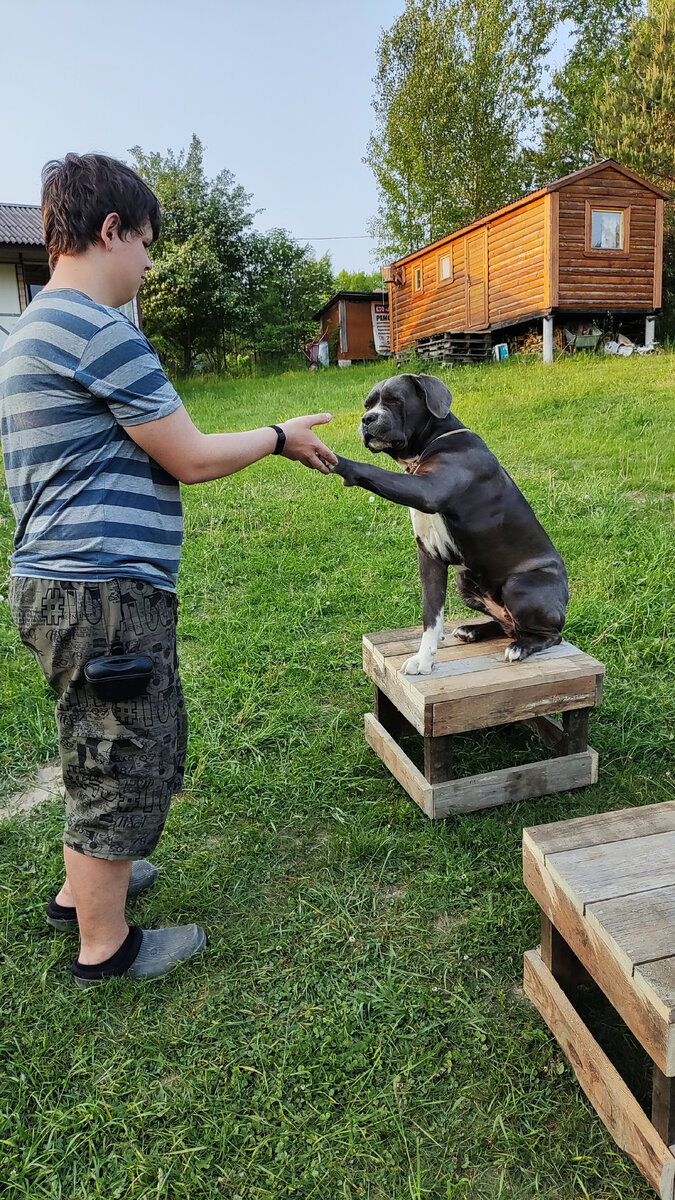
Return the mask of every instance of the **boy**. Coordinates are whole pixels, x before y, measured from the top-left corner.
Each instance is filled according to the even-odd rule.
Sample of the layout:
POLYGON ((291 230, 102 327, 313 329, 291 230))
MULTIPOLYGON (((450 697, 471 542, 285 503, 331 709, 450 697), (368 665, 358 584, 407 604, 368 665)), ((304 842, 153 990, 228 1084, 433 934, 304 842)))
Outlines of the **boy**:
POLYGON ((109 977, 159 978, 204 948, 206 935, 196 924, 150 931, 127 925, 125 899, 151 885, 158 872, 146 859, 159 841, 171 797, 182 785, 187 729, 176 654, 176 582, 182 539, 180 485, 225 477, 275 452, 326 473, 336 458, 310 429, 331 419, 328 414, 298 417, 279 425, 241 433, 204 435, 194 426, 147 340, 117 308, 134 297, 151 265, 147 251, 160 230, 161 211, 155 195, 129 167, 103 155, 68 155, 43 169, 42 214, 53 276, 20 318, 0 354, 0 418, 7 483, 17 525, 10 583, 10 605, 23 642, 31 649, 59 698, 56 710, 66 803, 64 842, 66 881, 46 912, 54 928, 80 927, 80 953, 72 968, 77 986, 90 987, 109 977), (85 677, 86 663, 120 653, 150 656, 152 671, 146 690, 105 699, 85 677))

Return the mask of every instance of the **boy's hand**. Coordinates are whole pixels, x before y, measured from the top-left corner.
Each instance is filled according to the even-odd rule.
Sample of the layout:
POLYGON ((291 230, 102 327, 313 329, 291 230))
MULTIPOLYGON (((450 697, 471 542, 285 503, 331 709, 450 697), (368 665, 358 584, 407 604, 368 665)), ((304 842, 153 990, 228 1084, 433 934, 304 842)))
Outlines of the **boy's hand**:
POLYGON ((327 423, 332 420, 332 415, 324 413, 297 417, 284 422, 281 426, 286 435, 286 442, 282 453, 283 457, 300 462, 309 468, 318 470, 326 474, 330 473, 330 466, 337 464, 337 457, 312 431, 311 426, 327 423))

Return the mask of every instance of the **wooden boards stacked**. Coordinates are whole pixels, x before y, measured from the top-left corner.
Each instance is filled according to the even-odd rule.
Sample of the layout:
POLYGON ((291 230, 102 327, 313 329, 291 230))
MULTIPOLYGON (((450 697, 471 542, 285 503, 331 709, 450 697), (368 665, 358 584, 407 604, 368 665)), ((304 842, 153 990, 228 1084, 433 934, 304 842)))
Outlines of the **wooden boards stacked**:
POLYGON ((525 989, 565 1051, 586 1094, 619 1145, 631 1156, 663 1200, 675 1200, 675 807, 675 802, 670 802, 526 829, 523 836, 524 881, 542 909, 542 948, 525 955, 525 989), (570 958, 581 963, 640 1042, 654 1064, 652 1120, 641 1109, 617 1071, 595 1041, 559 984, 572 977, 570 958))
POLYGON ((451 635, 457 626, 482 622, 450 621, 444 626, 446 641, 439 649, 431 676, 408 676, 401 673, 402 664, 419 649, 422 627, 383 631, 363 637, 363 664, 376 689, 376 712, 366 716, 367 741, 410 795, 431 818, 444 817, 451 811, 465 811, 589 785, 597 779, 597 754, 586 744, 587 720, 575 723, 575 715, 601 702, 604 665, 566 642, 522 662, 508 663, 503 659, 507 638, 470 643, 454 642, 451 635), (464 779, 453 779, 449 760, 445 774, 438 766, 440 738, 448 761, 451 757, 448 739, 458 733, 517 721, 528 722, 557 753, 556 758, 464 779), (425 738, 425 773, 419 771, 397 743, 400 731, 391 720, 392 710, 425 738), (381 695, 389 700, 389 720, 380 719, 381 695), (554 712, 565 713, 562 726, 547 715, 554 712))

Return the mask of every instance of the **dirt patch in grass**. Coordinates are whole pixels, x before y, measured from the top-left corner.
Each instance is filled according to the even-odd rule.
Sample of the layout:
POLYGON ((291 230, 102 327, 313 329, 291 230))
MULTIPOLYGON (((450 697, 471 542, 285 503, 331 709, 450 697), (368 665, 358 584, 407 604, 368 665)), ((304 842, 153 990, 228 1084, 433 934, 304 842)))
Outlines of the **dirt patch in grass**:
POLYGON ((8 819, 20 813, 29 812, 37 806, 47 800, 54 800, 63 796, 63 787, 60 766, 49 765, 40 769, 34 781, 30 787, 7 798, 0 806, 0 820, 8 819))

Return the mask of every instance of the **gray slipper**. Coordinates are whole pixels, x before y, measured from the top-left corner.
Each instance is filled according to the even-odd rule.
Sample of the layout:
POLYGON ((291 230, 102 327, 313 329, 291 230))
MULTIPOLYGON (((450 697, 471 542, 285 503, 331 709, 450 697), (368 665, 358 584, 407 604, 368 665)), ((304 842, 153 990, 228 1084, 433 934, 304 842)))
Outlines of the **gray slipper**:
POLYGON ((130 936, 135 932, 141 935, 140 944, 133 962, 126 969, 106 972, 104 967, 101 976, 92 978, 90 973, 97 968, 82 966, 77 961, 72 964, 72 971, 78 988, 89 988, 100 984, 111 978, 151 979, 160 978, 170 973, 181 963, 196 955, 205 947, 207 939, 204 930, 196 924, 153 930, 130 930, 130 936))
MULTIPOLYGON (((131 875, 127 894, 127 898, 131 898, 150 888, 155 882, 159 874, 159 869, 153 864, 147 860, 137 860, 132 863, 131 875)), ((68 931, 76 929, 78 925, 75 907, 62 906, 52 899, 46 910, 46 919, 49 925, 59 931, 68 931)))

